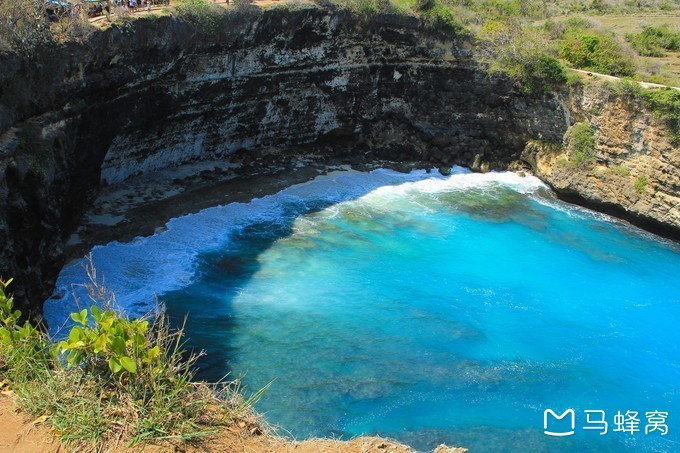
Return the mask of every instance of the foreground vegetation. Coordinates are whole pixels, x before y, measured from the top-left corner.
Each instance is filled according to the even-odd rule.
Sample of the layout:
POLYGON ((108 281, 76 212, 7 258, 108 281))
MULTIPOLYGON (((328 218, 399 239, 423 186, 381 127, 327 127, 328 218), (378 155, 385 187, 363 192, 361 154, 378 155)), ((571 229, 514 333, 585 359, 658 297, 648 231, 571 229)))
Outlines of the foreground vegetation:
POLYGON ((21 322, 21 313, 14 310, 14 300, 6 291, 11 281, 0 281, 0 382, 11 390, 18 404, 26 413, 51 426, 61 441, 74 447, 104 448, 114 445, 163 440, 190 441, 215 432, 218 427, 247 423, 254 426, 257 422, 251 407, 261 395, 264 388, 245 399, 236 382, 210 384, 193 381, 192 365, 198 356, 183 352, 182 330, 171 331, 163 315, 157 315, 150 319, 129 319, 111 310, 112 296, 102 287, 94 283, 89 287, 93 305, 70 316, 74 324, 65 339, 54 344, 43 330, 27 321, 21 322))

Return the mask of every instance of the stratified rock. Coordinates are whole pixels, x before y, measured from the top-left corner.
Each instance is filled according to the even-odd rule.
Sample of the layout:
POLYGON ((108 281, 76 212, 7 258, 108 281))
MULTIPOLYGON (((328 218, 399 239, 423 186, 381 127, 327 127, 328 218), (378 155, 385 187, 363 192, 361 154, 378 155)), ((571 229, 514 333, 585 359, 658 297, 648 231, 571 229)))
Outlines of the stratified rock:
POLYGON ((116 26, 93 33, 82 43, 40 48, 31 60, 9 53, 0 54, 0 155, 0 229, 2 276, 14 276, 18 302, 28 300, 37 313, 64 261, 63 242, 70 236, 102 184, 115 184, 139 174, 203 160, 228 160, 238 155, 243 175, 266 171, 276 159, 294 146, 317 144, 317 157, 362 155, 379 159, 423 161, 431 148, 438 147, 433 160, 450 167, 463 153, 483 151, 484 157, 477 160, 479 169, 497 168, 518 158, 528 139, 539 137, 560 141, 568 125, 568 116, 557 95, 528 95, 507 79, 491 77, 473 60, 469 44, 443 30, 429 29, 415 17, 379 14, 368 18, 355 16, 346 10, 311 7, 292 9, 242 9, 225 12, 217 32, 206 33, 198 25, 168 16, 134 20, 123 30, 116 26), (260 159, 247 160, 248 154, 261 150, 260 159))
POLYGON ((678 207, 678 150, 664 141, 660 123, 648 114, 636 115, 602 98, 596 115, 592 92, 528 93, 506 78, 489 76, 484 67, 476 62, 469 42, 423 24, 416 17, 380 14, 360 18, 343 9, 310 7, 292 9, 242 9, 226 12, 216 33, 206 33, 199 25, 168 16, 134 20, 123 30, 116 26, 93 33, 82 43, 40 48, 30 59, 11 53, 0 53, 0 190, 0 276, 14 276, 17 299, 38 314, 65 259, 64 246, 102 185, 114 185, 134 176, 185 164, 213 160, 240 163, 239 175, 265 174, 303 145, 318 159, 334 158, 360 165, 378 160, 417 161, 448 169, 453 164, 470 166, 475 172, 504 169, 521 158, 563 196, 665 229, 664 234, 677 235, 680 230, 678 207), (560 143, 573 118, 587 116, 598 130, 598 165, 591 170, 566 173, 556 166, 556 157, 526 147, 527 143, 560 143), (605 170, 619 163, 632 170, 622 181, 605 170), (645 176, 648 182, 643 192, 635 188, 635 179, 645 176))
POLYGON ((571 98, 573 115, 592 126, 595 142, 595 159, 580 166, 571 161, 567 140, 560 146, 543 143, 530 143, 522 155, 523 159, 532 166, 537 175, 550 184, 561 198, 605 212, 630 221, 644 228, 680 240, 680 149, 669 142, 669 135, 666 124, 643 107, 642 100, 614 94, 605 88, 594 85, 574 89, 571 98))

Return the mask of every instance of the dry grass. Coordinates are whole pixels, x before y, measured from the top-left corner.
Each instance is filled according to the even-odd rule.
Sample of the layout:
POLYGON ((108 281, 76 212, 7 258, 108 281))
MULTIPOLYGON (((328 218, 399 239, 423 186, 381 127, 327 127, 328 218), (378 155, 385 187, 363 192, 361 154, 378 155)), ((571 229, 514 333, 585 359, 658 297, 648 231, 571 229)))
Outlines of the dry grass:
MULTIPOLYGON (((193 368, 197 355, 183 352, 183 330, 170 330, 164 312, 157 312, 148 331, 148 347, 155 346, 161 351, 158 358, 147 366, 140 362, 135 372, 110 371, 106 356, 88 351, 78 362, 69 366, 46 334, 32 328, 24 335, 25 327, 14 320, 20 316, 7 317, 12 310, 13 299, 4 292, 6 284, 0 281, 0 307, 3 316, 0 322, 0 378, 12 391, 18 405, 28 416, 40 418, 67 447, 79 450, 107 450, 149 442, 167 442, 187 446, 224 428, 245 429, 251 436, 272 431, 253 410, 253 406, 265 391, 266 387, 246 397, 237 380, 215 383, 195 382, 193 368)), ((96 279, 94 268, 87 271, 93 280, 88 286, 93 305, 110 306, 114 297, 96 279)))
MULTIPOLYGON (((677 27, 680 22, 680 11, 665 13, 653 13, 630 15, 617 15, 593 17, 592 20, 600 24, 605 29, 615 34, 620 40, 624 40, 626 34, 642 32, 644 26, 653 26, 668 25, 677 27)), ((663 57, 638 57, 641 64, 641 72, 647 76, 659 76, 659 78, 654 77, 649 81, 680 87, 680 52, 667 51, 667 55, 663 57)))

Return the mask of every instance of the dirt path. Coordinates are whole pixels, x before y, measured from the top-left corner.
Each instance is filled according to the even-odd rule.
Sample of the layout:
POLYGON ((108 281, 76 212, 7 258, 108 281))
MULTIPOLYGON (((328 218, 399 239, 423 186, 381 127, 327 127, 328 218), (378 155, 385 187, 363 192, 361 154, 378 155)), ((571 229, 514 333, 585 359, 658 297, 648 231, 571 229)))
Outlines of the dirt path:
MULTIPOLYGON (((232 428, 227 428, 215 436, 208 438, 196 445, 178 445, 168 444, 129 448, 123 447, 102 450, 117 453, 145 452, 150 453, 172 452, 205 453, 371 453, 410 453, 414 451, 406 446, 390 440, 374 437, 361 437, 347 441, 339 441, 327 439, 314 439, 298 442, 264 435, 254 436, 237 432, 232 428)), ((49 427, 40 423, 40 419, 33 420, 18 411, 12 397, 7 395, 5 390, 0 396, 0 453, 52 453, 83 450, 75 450, 64 447, 54 435, 49 427)), ((467 449, 439 446, 434 453, 467 453, 467 449)))
POLYGON ((5 395, 0 395, 0 452, 35 453, 47 453, 60 451, 60 445, 45 426, 35 424, 27 417, 23 414, 16 411, 14 402, 11 398, 5 395))
MULTIPOLYGON (((622 80, 621 78, 605 74, 597 73, 590 71, 581 70, 577 69, 569 68, 570 71, 572 71, 590 76, 608 80, 618 81, 622 80)), ((680 91, 680 88, 678 87, 671 86, 659 84, 646 82, 636 82, 641 86, 647 88, 671 88, 680 91)))

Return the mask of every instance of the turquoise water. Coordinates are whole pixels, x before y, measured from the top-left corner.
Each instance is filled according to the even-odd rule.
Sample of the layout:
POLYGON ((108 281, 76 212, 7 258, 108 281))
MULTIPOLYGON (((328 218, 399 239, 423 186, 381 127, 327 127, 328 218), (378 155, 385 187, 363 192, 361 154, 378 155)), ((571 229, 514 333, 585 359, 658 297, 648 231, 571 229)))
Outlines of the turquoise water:
MULTIPOLYGON (((332 176, 250 205, 224 207, 171 223, 166 234, 98 248, 93 252, 124 307, 132 312, 148 305, 147 279, 163 274, 158 290, 172 317, 179 322, 187 312, 189 345, 208 351, 200 370, 202 378, 241 377, 251 391, 273 382, 256 408, 295 437, 377 434, 392 437, 425 451, 443 443, 466 446, 474 451, 680 451, 680 329, 680 249, 604 216, 556 201, 538 180, 507 174, 455 174, 448 178, 418 173, 406 175, 383 171, 332 176), (576 414, 574 435, 553 438, 543 433, 544 410, 552 409, 559 414, 571 407, 576 414), (640 433, 613 432, 616 412, 638 411, 640 433), (646 412, 667 411, 668 434, 645 433, 646 412), (585 410, 603 410, 609 426, 605 436, 587 427, 585 410)), ((81 278, 73 265, 59 279, 62 290, 81 278)), ((45 308, 52 327, 62 315, 49 300, 45 308)))

